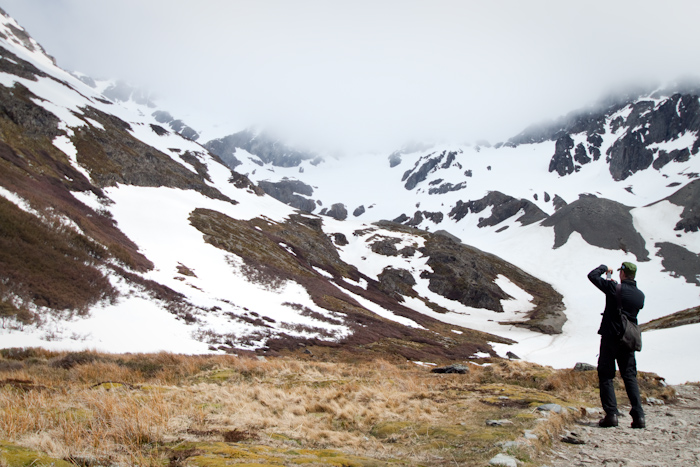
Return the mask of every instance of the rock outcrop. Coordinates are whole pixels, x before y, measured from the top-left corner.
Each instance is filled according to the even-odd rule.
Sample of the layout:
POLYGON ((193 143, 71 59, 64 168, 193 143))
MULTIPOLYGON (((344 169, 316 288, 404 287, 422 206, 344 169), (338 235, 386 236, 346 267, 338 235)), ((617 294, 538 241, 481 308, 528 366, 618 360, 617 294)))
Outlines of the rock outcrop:
POLYGON ((288 205, 306 212, 313 212, 316 207, 316 203, 310 199, 303 196, 313 196, 313 188, 310 186, 298 180, 282 180, 278 182, 261 181, 258 185, 264 192, 276 199, 288 205))
POLYGON ((555 237, 554 248, 559 248, 567 242, 571 233, 578 232, 585 241, 591 245, 611 250, 621 250, 634 254, 638 261, 649 261, 649 253, 646 248, 644 239, 635 229, 629 207, 623 205, 617 202, 589 195, 561 208, 548 218, 543 221, 540 225, 554 227, 555 237))
POLYGON ((318 159, 318 155, 293 149, 289 147, 279 140, 266 133, 256 133, 250 130, 245 130, 222 138, 211 140, 204 145, 206 149, 220 157, 225 161, 236 153, 236 149, 240 148, 255 156, 257 156, 262 163, 268 163, 274 166, 285 167, 298 167, 303 160, 318 159))
POLYGON ((493 191, 484 197, 478 200, 465 202, 458 201, 454 208, 448 213, 449 217, 456 221, 460 220, 471 213, 479 213, 483 211, 488 207, 492 207, 491 216, 484 218, 479 218, 478 227, 494 226, 517 214, 522 210, 523 214, 515 220, 524 225, 528 225, 545 219, 547 215, 533 203, 528 200, 514 198, 497 191, 493 191))

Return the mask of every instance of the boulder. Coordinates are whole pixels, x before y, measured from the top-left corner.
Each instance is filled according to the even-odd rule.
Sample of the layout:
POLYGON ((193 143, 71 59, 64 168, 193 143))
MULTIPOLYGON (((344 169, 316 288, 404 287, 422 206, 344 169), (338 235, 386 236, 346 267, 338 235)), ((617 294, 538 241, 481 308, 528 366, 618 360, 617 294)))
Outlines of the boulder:
POLYGON ((572 370, 577 371, 593 371, 597 369, 596 366, 587 363, 577 362, 572 370))
POLYGON ((469 368, 467 366, 459 364, 454 364, 447 366, 443 367, 435 368, 431 370, 432 373, 457 374, 465 374, 469 372, 469 368))

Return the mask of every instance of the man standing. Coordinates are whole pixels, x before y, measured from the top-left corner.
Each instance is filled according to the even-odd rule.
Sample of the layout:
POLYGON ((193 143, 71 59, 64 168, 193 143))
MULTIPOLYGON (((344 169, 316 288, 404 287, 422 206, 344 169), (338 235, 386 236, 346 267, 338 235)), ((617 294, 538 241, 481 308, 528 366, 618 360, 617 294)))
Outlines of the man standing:
POLYGON ((630 321, 637 323, 637 314, 644 304, 644 294, 637 287, 635 279, 637 268, 634 263, 624 262, 619 269, 620 285, 610 278, 613 271, 603 264, 588 274, 589 280, 606 295, 606 302, 600 327, 597 333, 601 335, 600 350, 598 364, 598 373, 601 402, 606 415, 598 424, 602 427, 613 427, 618 425, 618 409, 613 383, 616 361, 619 368, 631 406, 632 428, 645 428, 645 420, 636 376, 637 374, 635 352, 627 349, 619 342, 622 331, 622 325, 618 310, 618 295, 622 311, 630 321), (607 272, 607 279, 601 276, 607 272))

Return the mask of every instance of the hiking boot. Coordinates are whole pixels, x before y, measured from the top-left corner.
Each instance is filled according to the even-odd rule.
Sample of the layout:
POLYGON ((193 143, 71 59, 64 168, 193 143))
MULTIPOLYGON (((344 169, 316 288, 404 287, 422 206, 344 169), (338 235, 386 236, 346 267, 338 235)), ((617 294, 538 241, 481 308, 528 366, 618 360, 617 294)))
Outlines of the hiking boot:
POLYGON ((642 429, 646 427, 644 415, 639 417, 633 417, 633 422, 632 420, 631 428, 640 429, 642 429))
POLYGON ((598 424, 599 426, 604 428, 611 427, 617 427, 618 425, 618 418, 617 414, 606 414, 604 418, 600 420, 598 424))

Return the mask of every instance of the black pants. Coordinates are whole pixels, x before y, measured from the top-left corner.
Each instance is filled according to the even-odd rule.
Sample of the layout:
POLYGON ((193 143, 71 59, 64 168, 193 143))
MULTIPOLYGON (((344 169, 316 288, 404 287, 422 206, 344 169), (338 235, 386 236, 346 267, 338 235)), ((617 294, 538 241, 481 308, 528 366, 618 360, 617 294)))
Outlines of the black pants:
POLYGON ((617 339, 602 336, 598 364, 598 374, 601 403, 606 414, 618 414, 616 397, 614 391, 613 380, 615 376, 615 363, 619 366, 620 373, 624 383, 626 391, 632 407, 630 413, 634 419, 644 416, 637 379, 637 374, 635 353, 627 350, 622 347, 617 339))

